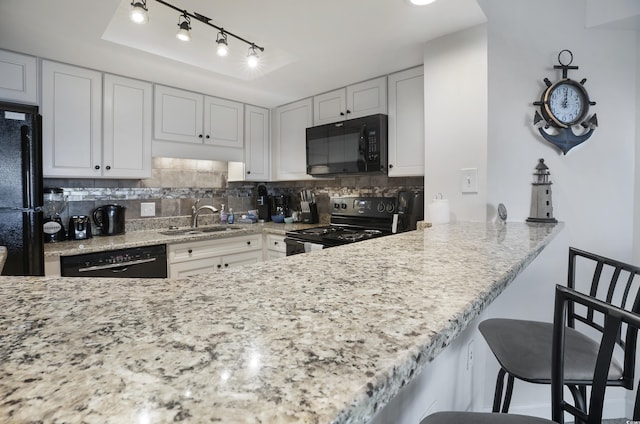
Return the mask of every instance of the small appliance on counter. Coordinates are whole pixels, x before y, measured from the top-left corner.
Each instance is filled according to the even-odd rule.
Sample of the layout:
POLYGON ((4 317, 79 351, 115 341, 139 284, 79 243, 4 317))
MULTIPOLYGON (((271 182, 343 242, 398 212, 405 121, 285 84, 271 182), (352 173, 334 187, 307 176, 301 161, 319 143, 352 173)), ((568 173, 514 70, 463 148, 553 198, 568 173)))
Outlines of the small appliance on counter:
POLYGON ((397 211, 396 226, 396 232, 401 232, 415 230, 417 226, 417 222, 424 219, 424 195, 423 191, 400 191, 398 194, 397 211))
POLYGON ((288 195, 282 194, 284 195, 272 196, 271 199, 271 219, 274 220, 274 216, 281 217, 277 220, 280 222, 283 222, 284 218, 290 216, 290 200, 288 195))
POLYGON ((63 192, 63 188, 45 188, 43 191, 43 203, 42 210, 44 214, 43 225, 44 242, 60 242, 66 240, 66 232, 60 215, 67 205, 67 199, 63 192))
POLYGON ((92 213, 92 217, 94 222, 97 226, 101 235, 109 236, 121 234, 125 233, 125 212, 126 208, 123 206, 112 204, 97 207, 92 213))
POLYGON ((309 190, 304 190, 300 193, 301 199, 301 215, 300 219, 302 223, 309 224, 314 224, 319 222, 319 218, 315 196, 316 195, 309 190))
POLYGON ((265 185, 259 185, 257 188, 257 203, 258 219, 266 222, 271 220, 271 202, 266 189, 265 185))
POLYGON ((92 237, 91 227, 91 223, 89 217, 85 215, 75 215, 69 218, 68 232, 68 236, 69 240, 84 240, 92 237))

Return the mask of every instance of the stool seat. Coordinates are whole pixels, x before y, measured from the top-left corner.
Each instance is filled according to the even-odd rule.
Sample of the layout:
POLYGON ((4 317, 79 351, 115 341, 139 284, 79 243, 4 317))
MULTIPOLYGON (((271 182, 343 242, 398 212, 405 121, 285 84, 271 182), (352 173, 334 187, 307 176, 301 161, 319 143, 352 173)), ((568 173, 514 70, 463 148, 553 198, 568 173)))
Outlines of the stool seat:
POLYGON ((552 421, 541 418, 512 414, 499 414, 485 413, 463 412, 437 412, 423 419, 419 424, 461 424, 465 423, 474 424, 557 424, 552 421))
MULTIPOLYGON (((551 383, 553 323, 512 319, 503 319, 497 318, 484 320, 479 325, 480 331, 500 365, 518 379, 534 383, 547 384, 551 383)), ((569 359, 565 365, 565 384, 589 384, 592 379, 599 347, 599 343, 572 328, 566 328, 566 355, 569 359)), ((619 361, 614 359, 609 370, 609 381, 622 379, 623 368, 619 361)))

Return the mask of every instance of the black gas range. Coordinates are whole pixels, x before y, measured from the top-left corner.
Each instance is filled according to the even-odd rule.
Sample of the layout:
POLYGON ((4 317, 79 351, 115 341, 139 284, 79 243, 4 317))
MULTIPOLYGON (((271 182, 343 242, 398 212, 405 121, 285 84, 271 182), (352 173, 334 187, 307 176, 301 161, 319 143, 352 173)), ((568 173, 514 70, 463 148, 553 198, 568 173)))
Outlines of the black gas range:
POLYGON ((398 201, 396 197, 332 197, 330 201, 331 213, 331 225, 287 232, 285 240, 287 252, 287 256, 308 252, 312 250, 332 247, 361 241, 393 234, 396 228, 393 223, 398 221, 398 201))

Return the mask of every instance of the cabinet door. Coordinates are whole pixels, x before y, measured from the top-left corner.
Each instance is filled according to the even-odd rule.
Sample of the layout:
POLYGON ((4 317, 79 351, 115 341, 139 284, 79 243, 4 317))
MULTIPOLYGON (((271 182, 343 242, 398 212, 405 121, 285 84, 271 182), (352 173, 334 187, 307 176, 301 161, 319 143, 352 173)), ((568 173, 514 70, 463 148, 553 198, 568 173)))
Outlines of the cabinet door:
POLYGON ((200 94, 186 91, 164 86, 156 85, 155 88, 154 111, 154 139, 180 142, 202 144, 203 142, 203 112, 204 96, 200 94))
POLYGON ((258 263, 262 261, 262 251, 252 251, 250 252, 242 253, 231 255, 227 255, 222 257, 220 267, 222 269, 233 268, 258 263))
POLYGON ((0 51, 0 99, 23 103, 37 104, 37 61, 35 57, 20 54, 6 51, 0 51))
POLYGON ((270 177, 269 118, 269 110, 264 108, 247 105, 245 107, 245 150, 244 154, 245 162, 245 172, 244 179, 248 181, 268 181, 270 177))
POLYGON ((214 272, 219 270, 221 266, 221 257, 210 257, 208 258, 177 263, 169 265, 169 278, 180 278, 187 277, 199 274, 214 272))
POLYGON ((350 118, 347 116, 346 99, 346 92, 344 88, 334 91, 314 96, 313 101, 314 125, 320 125, 335 122, 350 118))
POLYGON ((152 84, 145 82, 106 74, 104 78, 104 101, 103 110, 104 114, 103 149, 103 176, 111 178, 147 178, 151 176, 151 154, 152 84))
POLYGON ((286 256, 286 245, 284 241, 285 237, 280 235, 270 234, 266 234, 265 237, 266 242, 265 243, 266 250, 265 253, 265 260, 269 260, 284 257, 286 256))
POLYGON ((424 175, 425 157, 424 89, 423 66, 393 74, 389 76, 389 103, 388 126, 388 150, 389 166, 388 175, 393 177, 404 176, 419 176, 424 175))
POLYGON ((43 141, 43 172, 45 177, 100 177, 102 173, 102 124, 102 74, 99 72, 44 60, 42 64, 42 109, 43 141))
POLYGON ((243 124, 244 112, 242 103, 241 103, 208 96, 204 98, 204 143, 213 145, 231 147, 242 149, 244 144, 243 131, 243 124))
POLYGON ((275 180, 306 180, 313 178, 306 173, 306 128, 312 126, 312 99, 309 98, 276 108, 275 115, 273 146, 273 167, 275 180))
POLYGON ((346 90, 347 106, 347 119, 351 119, 380 113, 387 114, 387 80, 385 76, 379 78, 348 86, 346 90))

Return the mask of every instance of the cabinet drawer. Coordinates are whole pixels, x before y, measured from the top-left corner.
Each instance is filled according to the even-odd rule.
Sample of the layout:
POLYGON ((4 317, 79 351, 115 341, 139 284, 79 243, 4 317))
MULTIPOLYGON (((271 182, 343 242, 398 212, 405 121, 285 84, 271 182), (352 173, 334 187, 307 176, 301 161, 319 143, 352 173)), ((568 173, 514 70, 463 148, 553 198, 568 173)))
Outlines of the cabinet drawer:
POLYGON ((242 236, 211 240, 204 240, 172 244, 168 245, 169 257, 169 263, 174 263, 193 260, 215 256, 218 256, 262 249, 262 234, 256 234, 254 235, 242 236))
POLYGON ((286 246, 284 240, 285 237, 283 236, 271 234, 267 234, 266 237, 267 249, 273 251, 286 253, 286 246))

